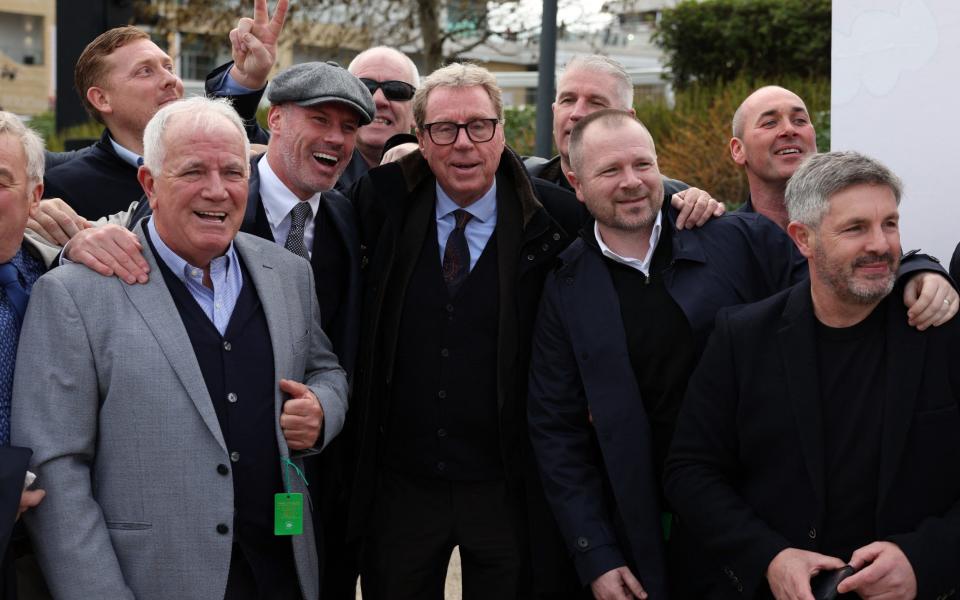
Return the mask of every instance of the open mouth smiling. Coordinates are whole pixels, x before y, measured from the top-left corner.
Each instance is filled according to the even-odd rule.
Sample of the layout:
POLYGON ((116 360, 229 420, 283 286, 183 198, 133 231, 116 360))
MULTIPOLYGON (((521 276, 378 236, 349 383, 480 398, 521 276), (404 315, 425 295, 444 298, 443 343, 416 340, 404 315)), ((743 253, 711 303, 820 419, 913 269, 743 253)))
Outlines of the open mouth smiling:
POLYGON ((783 148, 775 151, 774 154, 779 156, 792 155, 797 155, 803 153, 801 149, 797 147, 786 147, 788 148, 783 148))
POLYGON ((197 216, 203 220, 208 221, 215 221, 221 223, 225 221, 227 215, 225 212, 211 211, 193 211, 197 216))
POLYGON ((313 157, 317 162, 323 165, 332 167, 336 165, 339 161, 339 157, 334 155, 321 152, 314 152, 313 157))

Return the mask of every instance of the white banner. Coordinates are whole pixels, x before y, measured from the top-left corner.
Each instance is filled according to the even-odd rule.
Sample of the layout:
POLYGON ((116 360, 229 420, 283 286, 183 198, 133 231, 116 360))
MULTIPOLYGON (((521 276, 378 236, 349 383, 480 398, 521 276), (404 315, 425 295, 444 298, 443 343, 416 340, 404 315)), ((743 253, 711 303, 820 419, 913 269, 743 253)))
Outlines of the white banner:
POLYGON ((832 84, 831 145, 833 150, 857 150, 883 161, 905 181, 905 195, 901 205, 901 236, 904 249, 919 248, 940 258, 946 266, 960 237, 960 193, 956 188, 960 174, 960 2, 956 0, 833 0, 832 35, 832 84))

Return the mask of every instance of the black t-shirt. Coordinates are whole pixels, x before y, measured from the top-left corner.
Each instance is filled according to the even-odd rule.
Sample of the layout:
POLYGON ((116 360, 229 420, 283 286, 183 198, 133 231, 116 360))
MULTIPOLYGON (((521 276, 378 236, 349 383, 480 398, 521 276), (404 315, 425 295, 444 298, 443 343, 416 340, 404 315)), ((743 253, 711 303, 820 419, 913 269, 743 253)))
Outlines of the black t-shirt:
POLYGON ((855 549, 876 540, 875 520, 878 494, 886 364, 885 305, 889 300, 885 300, 865 319, 852 327, 832 328, 817 322, 816 326, 826 494, 825 518, 819 538, 819 551, 847 562, 855 549))

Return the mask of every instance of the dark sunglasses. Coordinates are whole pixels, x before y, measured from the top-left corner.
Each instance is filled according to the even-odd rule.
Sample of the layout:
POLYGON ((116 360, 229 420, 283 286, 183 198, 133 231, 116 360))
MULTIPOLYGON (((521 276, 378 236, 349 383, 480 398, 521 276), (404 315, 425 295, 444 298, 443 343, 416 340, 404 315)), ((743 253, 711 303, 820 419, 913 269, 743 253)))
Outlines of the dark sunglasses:
POLYGON ((382 89, 384 95, 387 99, 397 101, 409 101, 414 95, 416 88, 408 83, 396 80, 380 81, 364 78, 359 79, 367 88, 371 94, 375 93, 377 89, 382 89))

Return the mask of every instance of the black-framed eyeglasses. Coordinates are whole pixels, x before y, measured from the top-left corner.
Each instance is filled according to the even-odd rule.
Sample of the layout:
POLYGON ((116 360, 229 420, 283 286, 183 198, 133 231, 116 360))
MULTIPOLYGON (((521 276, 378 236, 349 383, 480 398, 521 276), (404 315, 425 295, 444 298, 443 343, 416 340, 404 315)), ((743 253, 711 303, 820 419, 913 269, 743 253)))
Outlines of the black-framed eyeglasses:
POLYGON ((366 78, 360 78, 360 80, 373 95, 378 89, 382 89, 384 95, 388 100, 401 101, 407 101, 412 99, 416 90, 415 87, 405 82, 396 80, 378 81, 366 78))
POLYGON ((465 130, 468 138, 475 143, 483 143, 491 140, 494 135, 499 119, 495 118, 473 119, 466 123, 442 122, 436 122, 423 125, 431 140, 438 145, 449 145, 455 142, 461 129, 465 130))

